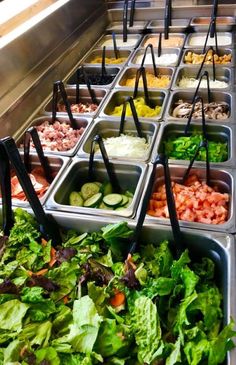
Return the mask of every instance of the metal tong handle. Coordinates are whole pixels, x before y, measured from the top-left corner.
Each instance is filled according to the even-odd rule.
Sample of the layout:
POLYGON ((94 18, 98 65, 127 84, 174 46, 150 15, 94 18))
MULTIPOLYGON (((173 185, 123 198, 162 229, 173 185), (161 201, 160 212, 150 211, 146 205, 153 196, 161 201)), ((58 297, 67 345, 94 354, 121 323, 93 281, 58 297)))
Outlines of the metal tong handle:
MULTIPOLYGON (((83 66, 82 65, 81 70, 86 84, 90 97, 93 104, 97 104, 98 106, 98 104, 95 94, 94 90, 91 87, 91 83, 89 78, 83 66)), ((101 75, 101 79, 103 76, 103 72, 101 75)))
POLYGON ((123 133, 127 107, 127 103, 129 103, 133 117, 133 118, 135 125, 137 131, 138 137, 142 138, 143 137, 141 127, 136 110, 132 97, 128 97, 124 103, 123 106, 121 117, 119 132, 119 136, 120 135, 123 133))
POLYGON ((206 127, 205 116, 204 109, 204 105, 202 97, 198 96, 196 96, 192 103, 192 108, 184 131, 185 135, 187 135, 192 118, 193 113, 195 108, 196 103, 199 101, 201 102, 202 118, 202 132, 204 139, 207 139, 206 127))
POLYGON ((203 60, 201 64, 197 74, 196 79, 198 79, 201 73, 207 56, 210 50, 212 50, 213 57, 212 61, 213 69, 213 81, 215 81, 215 76, 216 78, 215 73, 216 75, 215 68, 215 62, 214 58, 215 52, 214 48, 211 45, 211 48, 210 46, 204 56, 203 60))
POLYGON ((137 71, 136 74, 135 85, 133 95, 134 100, 137 96, 138 92, 139 81, 141 76, 142 76, 143 82, 144 92, 144 96, 146 105, 150 106, 150 101, 149 96, 147 83, 146 72, 145 67, 141 66, 137 71))
POLYGON ((209 140, 205 139, 204 140, 200 142, 198 147, 185 173, 183 177, 183 184, 184 184, 189 175, 189 174, 194 163, 194 162, 199 154, 201 148, 205 148, 206 152, 206 184, 209 185, 210 183, 210 169, 209 156, 208 141, 209 140))
POLYGON ((96 135, 93 139, 91 146, 91 148, 89 162, 88 178, 90 181, 95 180, 93 167, 94 163, 95 145, 97 143, 99 146, 101 153, 107 172, 110 182, 115 192, 119 193, 121 190, 115 171, 112 164, 110 163, 104 144, 101 136, 100 135, 96 135))
POLYGON ((31 206, 37 220, 40 225, 41 231, 46 239, 51 239, 54 244, 61 244, 61 239, 59 231, 57 224, 53 220, 49 220, 45 213, 36 193, 23 163, 22 163, 20 155, 14 140, 10 137, 7 137, 3 139, 2 138, 1 143, 4 147, 8 157, 15 171, 19 181, 26 196, 31 206))
POLYGON ((152 44, 148 44, 145 49, 141 64, 142 65, 139 67, 144 67, 146 55, 149 48, 150 48, 152 60, 154 73, 155 77, 159 76, 158 75, 157 72, 157 68, 155 62, 155 58, 153 45, 152 44))
POLYGON ((135 6, 136 0, 132 0, 131 3, 130 16, 129 23, 129 27, 133 27, 134 17, 135 10, 135 6))
POLYGON ((2 214, 3 224, 2 224, 4 235, 9 236, 10 231, 14 224, 14 219, 12 209, 11 186, 10 165, 8 157, 4 147, 1 143, 1 140, 0 142, 0 181, 2 200, 2 214))
POLYGON ((146 214, 154 183, 156 174, 156 165, 161 164, 164 169, 165 184, 166 190, 167 202, 172 230, 175 244, 176 248, 176 252, 178 257, 180 256, 184 249, 183 241, 182 236, 180 229, 176 211, 175 202, 172 191, 170 175, 168 164, 168 160, 165 155, 161 154, 162 155, 158 155, 153 164, 151 175, 148 182, 148 186, 147 186, 142 204, 136 227, 134 234, 134 240, 129 251, 131 253, 135 252, 139 245, 139 239, 146 214))
POLYGON ((119 58, 118 48, 117 50, 116 36, 115 32, 112 32, 113 47, 116 60, 117 59, 119 58))
POLYGON ((194 100, 198 93, 199 88, 202 80, 205 76, 207 80, 207 85, 208 99, 208 103, 212 102, 211 101, 210 84, 209 79, 209 75, 208 71, 204 71, 201 75, 199 79, 199 81, 196 89, 194 95, 193 100, 194 100))
POLYGON ((211 38, 215 37, 215 43, 216 53, 218 53, 218 44, 216 28, 215 23, 215 18, 214 18, 212 19, 211 19, 208 29, 208 31, 206 37, 206 38, 203 49, 203 53, 205 53, 207 45, 207 43, 211 29, 212 29, 213 35, 211 38))
POLYGON ((128 0, 124 0, 123 11, 123 42, 127 42, 127 29, 128 13, 128 0))
POLYGON ((45 157, 43 149, 40 140, 37 130, 35 127, 31 127, 25 132, 24 139, 24 164, 26 168, 26 169, 30 174, 30 163, 29 159, 30 153, 30 139, 32 138, 33 143, 34 143, 37 154, 44 172, 45 177, 48 183, 52 183, 53 179, 47 157, 45 157))
POLYGON ((52 121, 55 122, 56 118, 57 106, 58 98, 58 94, 60 91, 61 96, 67 112, 71 125, 73 129, 77 129, 77 126, 73 117, 71 110, 70 102, 69 102, 66 91, 64 85, 65 84, 61 81, 57 81, 53 83, 53 106, 52 117, 52 121))

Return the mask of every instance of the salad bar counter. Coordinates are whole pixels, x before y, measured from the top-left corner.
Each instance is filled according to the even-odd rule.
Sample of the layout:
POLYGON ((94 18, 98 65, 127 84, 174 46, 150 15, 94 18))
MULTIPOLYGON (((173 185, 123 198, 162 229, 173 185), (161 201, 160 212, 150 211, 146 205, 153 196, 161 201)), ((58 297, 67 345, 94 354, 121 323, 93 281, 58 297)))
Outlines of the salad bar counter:
MULTIPOLYGON (((21 79, 13 89, 5 93, 0 89, 1 124, 0 165, 5 163, 1 158, 1 148, 7 135, 13 136, 42 207, 60 237, 58 241, 33 219, 33 208, 12 167, 10 174, 13 206, 15 210, 15 225, 7 230, 3 223, 4 235, 0 240, 0 364, 47 365, 68 364, 149 365, 236 365, 236 351, 231 340, 235 335, 236 306, 235 285, 236 190, 235 39, 236 20, 231 11, 236 12, 236 6, 219 5, 214 36, 208 35, 212 6, 173 6, 171 23, 165 38, 164 8, 136 8, 133 26, 127 26, 127 35, 122 20, 123 10, 118 7, 106 11, 105 1, 98 1, 97 6, 90 0, 87 9, 79 27, 69 30, 65 23, 65 38, 60 34, 49 37, 48 43, 58 40, 54 55, 49 51, 46 57, 21 79), (173 222, 170 210, 166 168, 169 172, 178 224, 173 222), (167 168, 155 160, 163 154, 169 159, 167 168), (42 163, 42 153, 47 161, 48 175, 42 163), (41 154, 33 132, 38 136, 41 154), (27 142, 30 153, 26 162, 27 142), (36 72, 31 86, 29 80, 36 72), (31 132, 30 141, 25 137, 31 132)), ((72 0, 66 11, 71 12, 76 2, 72 0)), ((4 183, 2 183, 2 202, 4 206, 4 183)), ((6 212, 3 206, 3 221, 6 212)))

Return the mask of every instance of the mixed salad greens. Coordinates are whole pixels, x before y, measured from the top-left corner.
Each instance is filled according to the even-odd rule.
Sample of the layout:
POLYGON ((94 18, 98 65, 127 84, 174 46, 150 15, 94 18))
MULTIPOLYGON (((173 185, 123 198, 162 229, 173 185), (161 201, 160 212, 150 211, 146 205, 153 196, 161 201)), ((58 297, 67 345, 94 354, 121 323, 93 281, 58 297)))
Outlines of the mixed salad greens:
POLYGON ((175 260, 167 241, 161 242, 158 246, 153 243, 145 243, 138 253, 123 260, 124 251, 127 247, 127 240, 133 233, 125 222, 108 225, 97 232, 79 234, 72 230, 64 233, 64 243, 57 247, 52 247, 50 242, 42 239, 34 218, 18 207, 15 211, 15 224, 8 237, 1 236, 0 249, 0 364, 45 365, 105 364, 112 365, 136 365, 151 364, 160 365, 189 364, 193 365, 202 364, 214 365, 222 363, 228 350, 234 346, 231 337, 235 336, 233 320, 222 329, 222 296, 215 283, 214 276, 215 267, 213 261, 206 257, 197 263, 191 262, 188 251, 184 251, 179 259, 175 260))
MULTIPOLYGON (((193 158, 198 147, 203 138, 201 134, 193 134, 189 136, 182 136, 178 137, 174 135, 169 137, 164 143, 164 149, 166 154, 170 159, 185 160, 190 160, 193 158)), ((228 160, 228 150, 227 143, 225 142, 208 141, 209 161, 212 162, 222 162, 228 160)), ((196 160, 201 161, 206 161, 206 152, 205 148, 201 148, 197 157, 196 160)))

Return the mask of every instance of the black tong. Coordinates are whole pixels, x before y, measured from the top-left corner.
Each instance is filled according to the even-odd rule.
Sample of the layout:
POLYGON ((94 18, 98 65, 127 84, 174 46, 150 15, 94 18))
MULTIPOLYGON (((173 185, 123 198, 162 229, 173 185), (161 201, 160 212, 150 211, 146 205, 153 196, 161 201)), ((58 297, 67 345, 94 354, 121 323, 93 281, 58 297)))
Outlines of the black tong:
POLYGON ((100 135, 96 135, 93 140, 91 146, 90 156, 89 160, 88 179, 90 181, 94 181, 95 179, 94 167, 94 163, 95 145, 98 144, 101 152, 105 167, 106 168, 109 179, 114 191, 118 193, 122 190, 121 189, 116 175, 113 166, 110 162, 107 153, 102 139, 100 135))
POLYGON ((211 52, 212 50, 212 58, 213 74, 213 81, 215 81, 216 76, 215 65, 215 61, 214 56, 216 53, 213 47, 211 45, 211 48, 210 46, 204 56, 203 60, 198 71, 196 78, 198 79, 200 77, 205 61, 207 56, 210 50, 211 52))
POLYGON ((4 235, 8 236, 12 227, 13 227, 14 221, 12 209, 11 188, 10 165, 8 157, 4 147, 2 143, 0 143, 0 181, 2 200, 2 213, 3 225, 2 223, 4 235))
POLYGON ((67 112, 71 125, 71 126, 73 129, 77 129, 77 126, 72 114, 71 109, 71 108, 67 95, 64 85, 62 81, 57 81, 53 83, 53 90, 52 109, 52 122, 55 122, 56 120, 57 109, 58 99, 58 95, 60 91, 61 95, 61 96, 67 112))
MULTIPOLYGON (((10 170, 9 167, 9 160, 14 169, 25 194, 31 206, 37 220, 40 226, 40 230, 43 235, 47 240, 51 239, 54 244, 61 244, 61 238, 59 229, 55 221, 48 217, 45 213, 34 189, 30 179, 25 168, 24 164, 22 163, 20 154, 14 141, 10 136, 0 140, 0 145, 1 159, 6 160, 5 165, 1 172, 8 174, 10 170)), ((3 184, 3 195, 6 194, 6 197, 3 197, 3 203, 8 203, 10 207, 4 207, 3 209, 7 223, 3 223, 7 233, 12 223, 12 214, 10 211, 11 204, 9 204, 11 196, 11 190, 10 177, 5 176, 2 180, 5 184, 3 184)))
POLYGON ((123 15, 123 42, 127 42, 127 29, 128 13, 128 0, 124 0, 123 15))
POLYGON ((30 158, 29 160, 30 154, 30 143, 31 137, 33 142, 38 156, 42 167, 44 172, 45 177, 48 183, 51 183, 53 179, 49 163, 47 157, 45 157, 40 140, 38 134, 37 130, 35 127, 31 127, 25 132, 24 139, 24 164, 26 168, 27 172, 30 172, 30 158))
POLYGON ((153 45, 152 44, 148 44, 145 49, 141 64, 141 67, 144 67, 146 57, 148 49, 150 48, 151 55, 152 59, 153 67, 155 77, 159 76, 158 75, 157 72, 157 68, 155 62, 155 58, 153 45))
POLYGON ((150 106, 151 105, 150 102, 148 90, 146 75, 146 72, 145 67, 142 66, 137 70, 136 75, 134 90, 133 95, 134 100, 137 96, 138 92, 139 81, 141 76, 142 76, 144 91, 144 96, 146 105, 150 106))
POLYGON ((203 139, 200 143, 184 175, 183 179, 183 183, 184 183, 189 175, 189 174, 194 162, 196 159, 201 149, 204 148, 206 151, 206 184, 209 185, 210 183, 210 170, 209 155, 208 142, 208 138, 206 130, 206 126, 204 109, 204 105, 202 97, 198 96, 195 96, 191 111, 185 129, 185 136, 188 133, 194 110, 195 106, 195 104, 199 101, 201 102, 202 118, 202 131, 203 139))
POLYGON ((124 103, 123 106, 121 117, 119 132, 119 136, 120 135, 122 134, 124 130, 124 126, 126 114, 127 105, 129 102, 135 125, 137 131, 138 137, 142 138, 143 137, 141 127, 136 110, 132 97, 128 97, 124 103))
POLYGON ((171 26, 171 9, 172 7, 171 0, 166 0, 165 7, 164 24, 164 38, 167 39, 169 38, 169 26, 171 26))
POLYGON ((184 246, 182 236, 180 229, 175 206, 175 203, 172 191, 170 175, 168 164, 168 158, 164 155, 158 155, 153 164, 152 170, 145 193, 137 223, 135 230, 133 239, 130 245, 129 252, 131 254, 138 250, 139 246, 139 242, 143 224, 148 206, 149 200, 151 196, 152 191, 156 175, 156 168, 157 164, 161 164, 164 169, 164 173, 166 190, 167 202, 174 241, 175 245, 176 255, 178 258, 184 250, 184 246))

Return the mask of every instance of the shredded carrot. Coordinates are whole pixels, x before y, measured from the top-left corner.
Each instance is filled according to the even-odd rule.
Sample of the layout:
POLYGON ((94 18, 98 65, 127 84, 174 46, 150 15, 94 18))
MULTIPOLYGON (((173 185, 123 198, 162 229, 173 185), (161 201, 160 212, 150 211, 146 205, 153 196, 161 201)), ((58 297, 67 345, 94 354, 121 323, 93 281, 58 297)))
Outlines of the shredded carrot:
POLYGON ((45 247, 46 246, 48 242, 43 238, 41 240, 42 247, 43 245, 45 247))
POLYGON ((23 357, 25 353, 27 350, 27 346, 23 346, 21 350, 20 351, 20 357, 23 357))
POLYGON ((67 304, 69 300, 68 296, 67 295, 63 297, 63 300, 64 304, 67 304))
POLYGON ((52 247, 51 246, 51 251, 50 253, 51 259, 49 263, 50 268, 51 267, 55 264, 57 260, 56 257, 56 253, 57 251, 52 247))
POLYGON ((123 292, 121 292, 117 291, 115 295, 110 299, 110 303, 113 307, 117 307, 125 303, 125 296, 123 292))
POLYGON ((33 272, 29 270, 27 272, 29 276, 32 276, 33 274, 33 272))
POLYGON ((44 268, 46 269, 42 269, 35 273, 32 274, 39 276, 42 275, 45 275, 48 271, 48 269, 44 268))

